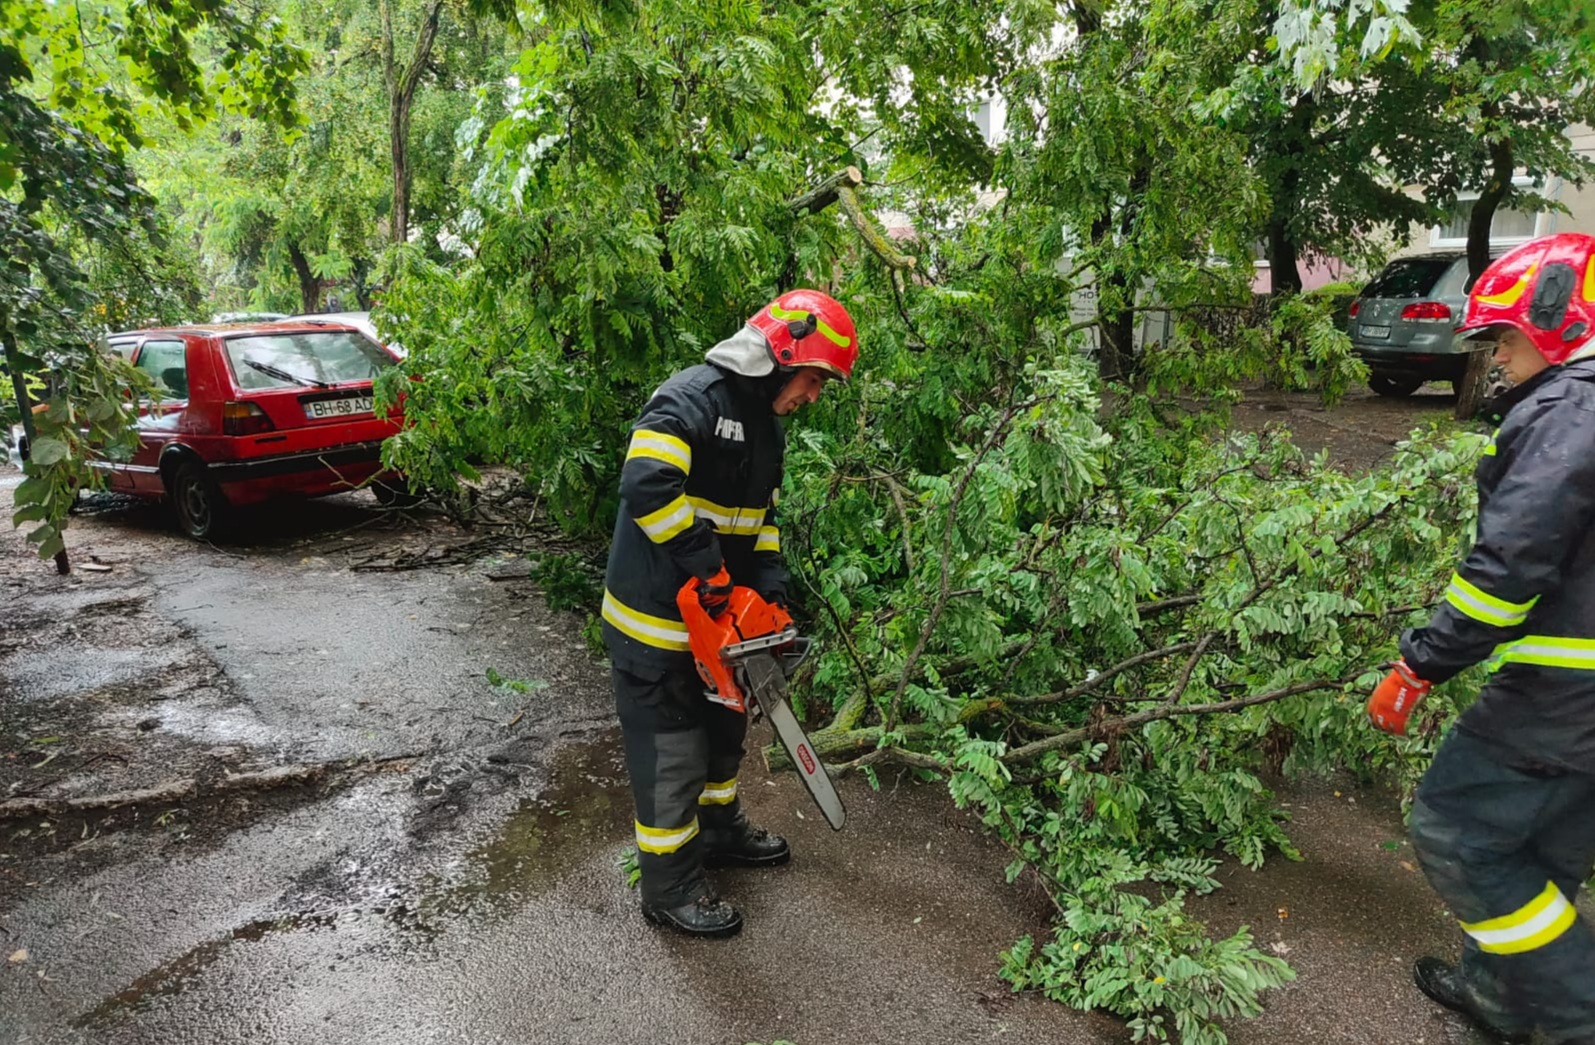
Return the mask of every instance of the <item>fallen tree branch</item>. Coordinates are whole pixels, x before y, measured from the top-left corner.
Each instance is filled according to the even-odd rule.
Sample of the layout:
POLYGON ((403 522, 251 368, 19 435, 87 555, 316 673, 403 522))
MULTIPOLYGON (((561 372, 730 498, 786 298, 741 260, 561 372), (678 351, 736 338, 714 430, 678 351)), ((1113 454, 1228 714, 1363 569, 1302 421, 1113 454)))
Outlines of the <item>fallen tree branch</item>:
POLYGON ((882 764, 892 764, 943 772, 949 771, 950 767, 946 761, 931 755, 894 746, 876 749, 848 762, 837 764, 827 764, 828 771, 834 776, 840 776, 870 766, 882 764))
POLYGON ((1137 604, 1136 609, 1139 616, 1147 616, 1200 603, 1203 596, 1196 594, 1174 597, 1137 604))
POLYGON ((1044 754, 1108 732, 1114 732, 1177 716, 1216 714, 1234 711, 1313 691, 1338 687, 1355 680, 1362 671, 1337 679, 1324 679, 1295 684, 1261 694, 1215 703, 1184 705, 1161 704, 1146 711, 1104 720, 1094 724, 1068 730, 1009 751, 999 760, 1008 765, 1021 764, 1034 760, 1044 754))
POLYGON ((1198 642, 1190 641, 1142 652, 1114 665, 1070 689, 1031 697, 1013 697, 1007 699, 1007 703, 1017 706, 1057 703, 1073 699, 1090 692, 1117 675, 1143 664, 1170 656, 1189 652, 1197 648, 1198 642))
MULTIPOLYGON (((823 761, 829 756, 856 756, 879 747, 882 731, 878 726, 832 732, 822 731, 812 734, 809 739, 815 752, 823 761)), ((777 744, 766 746, 763 753, 767 768, 772 771, 791 768, 792 763, 784 748, 777 744)), ((898 733, 904 741, 927 740, 936 736, 940 731, 936 726, 910 725, 902 728, 898 733)))
POLYGON ((1196 666, 1214 639, 1218 637, 1220 633, 1212 630, 1201 638, 1185 664, 1180 677, 1175 687, 1164 701, 1164 705, 1176 705, 1188 687, 1196 666))

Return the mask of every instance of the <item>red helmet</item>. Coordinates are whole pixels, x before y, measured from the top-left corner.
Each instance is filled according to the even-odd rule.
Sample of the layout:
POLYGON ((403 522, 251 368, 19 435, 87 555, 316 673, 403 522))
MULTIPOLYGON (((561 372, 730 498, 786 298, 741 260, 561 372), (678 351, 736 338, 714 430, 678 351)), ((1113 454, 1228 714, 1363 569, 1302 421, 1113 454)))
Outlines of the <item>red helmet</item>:
POLYGON ((787 292, 759 311, 748 322, 764 336, 779 368, 816 367, 844 380, 849 378, 858 354, 857 336, 853 321, 844 307, 828 295, 812 289, 798 289, 787 292))
POLYGON ((1577 233, 1561 233, 1536 239, 1509 252, 1489 265, 1471 290, 1462 327, 1458 329, 1458 337, 1475 337, 1491 327, 1506 325, 1521 331, 1551 365, 1562 364, 1590 342, 1595 330, 1595 236, 1577 233))

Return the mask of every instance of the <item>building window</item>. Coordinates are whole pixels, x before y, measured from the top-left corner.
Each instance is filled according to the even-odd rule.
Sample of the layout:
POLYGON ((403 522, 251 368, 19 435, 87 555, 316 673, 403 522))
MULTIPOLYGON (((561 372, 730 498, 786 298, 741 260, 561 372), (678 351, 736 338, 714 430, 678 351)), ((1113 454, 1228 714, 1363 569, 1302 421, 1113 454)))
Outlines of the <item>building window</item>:
MULTIPOLYGON (((1490 237, 1491 245, 1507 245, 1521 243, 1543 233, 1545 214, 1500 206, 1493 216, 1490 237)), ((1430 245, 1437 247, 1457 247, 1466 245, 1469 223, 1479 193, 1461 193, 1448 220, 1430 229, 1430 245)), ((1520 188, 1535 188, 1530 178, 1520 176, 1514 179, 1514 186, 1520 188)))
POLYGON ((987 146, 996 147, 1006 139, 1006 101, 1000 96, 994 95, 977 103, 970 115, 987 146))

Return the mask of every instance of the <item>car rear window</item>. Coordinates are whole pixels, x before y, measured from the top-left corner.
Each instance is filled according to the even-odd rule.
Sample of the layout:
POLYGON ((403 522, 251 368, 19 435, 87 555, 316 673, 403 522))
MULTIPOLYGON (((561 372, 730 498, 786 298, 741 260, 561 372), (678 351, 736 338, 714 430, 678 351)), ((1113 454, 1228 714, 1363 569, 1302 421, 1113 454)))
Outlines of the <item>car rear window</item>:
POLYGON ((1362 291, 1363 298, 1422 298, 1430 295, 1438 282, 1454 262, 1454 258, 1409 258, 1390 262, 1362 291))
POLYGON ((394 365, 394 360, 379 347, 358 333, 339 331, 317 331, 276 335, 259 335, 233 338, 226 341, 226 353, 239 387, 245 390, 298 387, 315 382, 331 384, 372 380, 384 368, 394 365), (274 369, 281 374, 268 373, 258 367, 274 369), (280 374, 290 375, 301 380, 289 380, 280 374))

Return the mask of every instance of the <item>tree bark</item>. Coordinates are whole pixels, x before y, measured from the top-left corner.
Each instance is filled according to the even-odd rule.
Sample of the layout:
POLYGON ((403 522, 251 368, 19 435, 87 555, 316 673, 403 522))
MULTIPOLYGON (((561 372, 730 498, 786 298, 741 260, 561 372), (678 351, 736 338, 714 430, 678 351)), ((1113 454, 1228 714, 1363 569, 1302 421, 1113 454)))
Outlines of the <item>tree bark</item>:
POLYGON ((389 102, 390 151, 393 180, 392 206, 389 223, 390 240, 395 243, 407 242, 409 230, 410 193, 411 174, 408 159, 408 140, 414 96, 438 32, 443 0, 432 0, 427 9, 421 29, 416 39, 409 61, 402 68, 395 61, 392 0, 383 0, 381 7, 383 64, 389 102))
POLYGON ((1514 149, 1509 137, 1490 142, 1491 174, 1471 212, 1467 236, 1467 253, 1469 265, 1468 290, 1490 264, 1491 231, 1495 212, 1511 190, 1514 168, 1514 149))
POLYGON ((1299 265, 1299 257, 1296 245, 1287 228, 1288 215, 1277 210, 1269 220, 1267 252, 1271 278, 1270 297, 1277 298, 1285 294, 1299 294, 1303 286, 1299 265))
POLYGON ((863 176, 857 167, 847 166, 841 172, 829 177, 811 190, 796 198, 789 201, 787 205, 794 214, 800 217, 806 214, 816 214, 837 202, 839 188, 843 186, 855 188, 863 184, 863 176))
POLYGON ((290 261, 298 280, 301 297, 301 312, 307 314, 318 312, 320 304, 320 281, 314 276, 307 257, 296 242, 289 242, 288 247, 290 261))
POLYGON ((1456 420, 1469 420, 1476 416, 1483 404, 1488 385, 1488 380, 1492 367, 1492 351, 1482 346, 1470 352, 1464 376, 1455 382, 1456 401, 1453 415, 1456 420))

